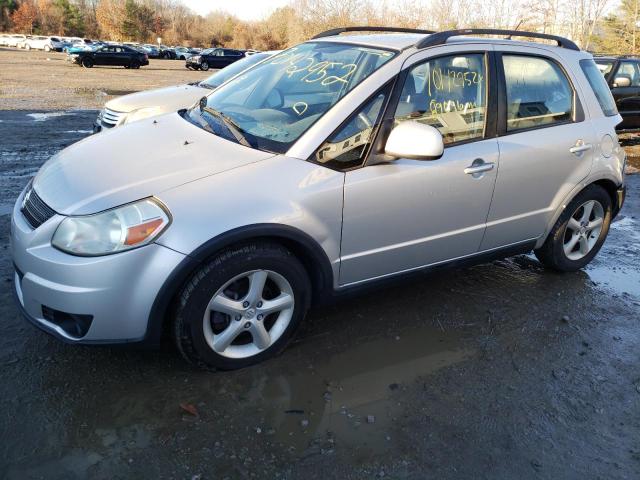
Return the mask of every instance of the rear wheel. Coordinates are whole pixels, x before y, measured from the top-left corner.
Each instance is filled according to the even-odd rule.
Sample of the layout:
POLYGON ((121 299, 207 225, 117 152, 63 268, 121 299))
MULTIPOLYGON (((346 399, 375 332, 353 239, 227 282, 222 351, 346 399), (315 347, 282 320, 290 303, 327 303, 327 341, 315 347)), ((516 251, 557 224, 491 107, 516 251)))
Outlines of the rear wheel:
POLYGON ((534 252, 537 257, 544 265, 559 271, 576 271, 587 265, 596 255, 606 240, 612 216, 612 202, 610 196, 601 186, 591 185, 576 196, 574 200, 570 203, 557 221, 543 245, 534 252))
POLYGON ((83 67, 88 68, 92 68, 94 65, 94 63, 92 59, 88 57, 84 57, 86 58, 83 58, 81 63, 83 67))
POLYGON ((224 251, 199 269, 181 291, 174 315, 174 336, 178 349, 188 361, 202 368, 228 370, 242 368, 265 360, 279 353, 293 337, 296 330, 303 319, 310 303, 311 287, 306 271, 298 259, 290 251, 278 245, 257 243, 224 251))
POLYGON ((201 70, 206 71, 208 71, 210 67, 208 63, 209 62, 204 61, 200 66, 201 70))

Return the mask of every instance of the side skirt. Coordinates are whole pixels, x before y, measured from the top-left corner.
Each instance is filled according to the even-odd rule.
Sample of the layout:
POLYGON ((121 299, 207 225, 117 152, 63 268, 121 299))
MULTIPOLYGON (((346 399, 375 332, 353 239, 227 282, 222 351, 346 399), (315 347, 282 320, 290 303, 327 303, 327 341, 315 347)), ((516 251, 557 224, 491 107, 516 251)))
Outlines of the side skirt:
POLYGON ((346 285, 334 290, 332 295, 326 299, 326 303, 331 303, 372 291, 399 285, 412 279, 422 278, 438 272, 472 266, 530 252, 534 249, 537 239, 532 239, 496 249, 486 251, 455 259, 386 276, 346 285))

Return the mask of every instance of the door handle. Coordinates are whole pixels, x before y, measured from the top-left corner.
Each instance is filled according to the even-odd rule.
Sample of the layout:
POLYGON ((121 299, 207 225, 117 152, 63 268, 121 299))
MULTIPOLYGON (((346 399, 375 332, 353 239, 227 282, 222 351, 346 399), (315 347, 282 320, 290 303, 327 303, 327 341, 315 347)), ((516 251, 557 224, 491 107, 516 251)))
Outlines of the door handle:
POLYGON ((584 152, 592 149, 593 148, 592 144, 587 144, 583 143, 581 140, 577 142, 575 146, 569 149, 570 153, 575 154, 579 156, 584 152))
POLYGON ((495 163, 487 163, 480 159, 476 159, 472 164, 472 165, 464 169, 464 173, 476 177, 485 172, 491 171, 495 167, 495 163))

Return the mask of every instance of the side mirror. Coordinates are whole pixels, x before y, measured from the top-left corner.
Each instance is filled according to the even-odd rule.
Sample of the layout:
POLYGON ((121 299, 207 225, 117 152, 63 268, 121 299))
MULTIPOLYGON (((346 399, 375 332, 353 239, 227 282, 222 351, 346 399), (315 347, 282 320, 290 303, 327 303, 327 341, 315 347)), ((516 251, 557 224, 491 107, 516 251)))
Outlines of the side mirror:
POLYGON ((444 152, 444 144, 442 136, 436 128, 416 121, 404 121, 393 128, 387 140, 385 147, 385 154, 398 158, 404 158, 420 160, 435 160, 441 158, 444 152))
POLYGON ((630 87, 631 85, 631 79, 627 76, 620 76, 614 78, 613 87, 620 88, 630 87))

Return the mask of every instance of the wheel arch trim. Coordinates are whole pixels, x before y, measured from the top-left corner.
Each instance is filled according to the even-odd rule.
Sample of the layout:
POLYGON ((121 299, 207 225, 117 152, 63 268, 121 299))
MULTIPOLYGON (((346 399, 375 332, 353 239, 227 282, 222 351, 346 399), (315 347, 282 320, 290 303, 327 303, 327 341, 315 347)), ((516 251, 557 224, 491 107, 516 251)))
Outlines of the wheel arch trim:
POLYGON ((604 188, 611 197, 613 210, 613 217, 615 217, 619 211, 617 191, 621 186, 619 180, 609 176, 601 175, 601 176, 589 178, 574 187, 556 209, 547 226, 543 234, 536 243, 535 248, 540 248, 544 243, 553 227, 566 208, 578 194, 591 185, 598 185, 604 188))
POLYGON ((313 302, 319 302, 331 295, 333 291, 333 272, 330 260, 324 250, 317 241, 303 231, 287 225, 266 223, 250 225, 232 229, 209 240, 188 254, 166 279, 154 300, 149 316, 145 338, 145 343, 155 345, 159 344, 166 324, 168 314, 177 293, 182 286, 199 266, 220 251, 233 246, 253 241, 270 241, 279 243, 290 250, 303 263, 313 287, 313 302))

